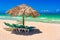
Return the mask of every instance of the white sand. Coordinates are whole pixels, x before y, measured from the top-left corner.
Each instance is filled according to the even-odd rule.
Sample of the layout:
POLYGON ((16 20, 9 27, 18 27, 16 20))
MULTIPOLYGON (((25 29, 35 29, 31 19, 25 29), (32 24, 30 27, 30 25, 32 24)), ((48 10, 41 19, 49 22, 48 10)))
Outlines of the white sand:
POLYGON ((41 32, 42 30, 42 33, 31 35, 27 36, 21 35, 11 34, 11 32, 9 31, 4 30, 4 28, 7 26, 3 24, 5 23, 2 22, 15 23, 17 22, 10 20, 0 20, 0 40, 60 40, 60 24, 47 23, 35 22, 25 22, 25 25, 31 26, 30 25, 34 26, 40 30, 41 32))

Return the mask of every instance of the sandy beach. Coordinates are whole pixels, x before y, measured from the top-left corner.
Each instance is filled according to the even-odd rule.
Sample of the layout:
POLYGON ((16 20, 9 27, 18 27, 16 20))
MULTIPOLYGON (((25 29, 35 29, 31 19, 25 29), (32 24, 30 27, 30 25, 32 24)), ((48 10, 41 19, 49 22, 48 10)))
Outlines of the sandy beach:
POLYGON ((8 26, 4 25, 4 22, 13 23, 18 23, 16 21, 10 20, 0 20, 0 40, 60 40, 60 24, 48 23, 35 22, 25 22, 25 25, 32 26, 34 26, 41 31, 42 31, 42 33, 31 35, 26 36, 22 35, 11 34, 11 32, 9 31, 4 30, 5 26, 6 27, 8 26))

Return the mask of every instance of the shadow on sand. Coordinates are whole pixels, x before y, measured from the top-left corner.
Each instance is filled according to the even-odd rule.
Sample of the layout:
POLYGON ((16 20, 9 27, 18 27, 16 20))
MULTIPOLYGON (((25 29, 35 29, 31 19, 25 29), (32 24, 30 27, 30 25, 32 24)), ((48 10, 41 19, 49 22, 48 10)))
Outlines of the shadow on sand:
POLYGON ((24 32, 19 32, 15 30, 12 31, 12 34, 21 35, 31 35, 35 34, 42 33, 39 29, 34 29, 28 32, 26 32, 22 31, 24 32))

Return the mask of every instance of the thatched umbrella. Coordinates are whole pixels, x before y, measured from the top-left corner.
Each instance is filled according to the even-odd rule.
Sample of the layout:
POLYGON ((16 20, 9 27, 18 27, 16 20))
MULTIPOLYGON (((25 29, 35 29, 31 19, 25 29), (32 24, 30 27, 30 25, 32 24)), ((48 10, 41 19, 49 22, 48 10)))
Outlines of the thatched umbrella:
POLYGON ((15 16, 22 15, 22 19, 23 21, 22 20, 24 26, 25 21, 24 23, 24 15, 28 16, 27 17, 31 15, 34 17, 38 16, 38 12, 30 7, 24 4, 23 4, 19 6, 15 6, 17 7, 11 9, 6 12, 8 14, 12 14, 10 15, 15 16))

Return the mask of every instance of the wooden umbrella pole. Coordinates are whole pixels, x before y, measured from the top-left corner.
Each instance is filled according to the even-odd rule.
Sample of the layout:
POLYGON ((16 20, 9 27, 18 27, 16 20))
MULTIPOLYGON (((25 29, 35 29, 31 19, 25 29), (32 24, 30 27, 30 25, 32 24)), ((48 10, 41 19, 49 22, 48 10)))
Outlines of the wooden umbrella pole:
POLYGON ((25 22, 24 19, 24 14, 23 12, 22 18, 23 26, 25 22))
POLYGON ((25 27, 25 23, 24 14, 26 9, 25 8, 23 15, 22 16, 23 24, 25 27))

